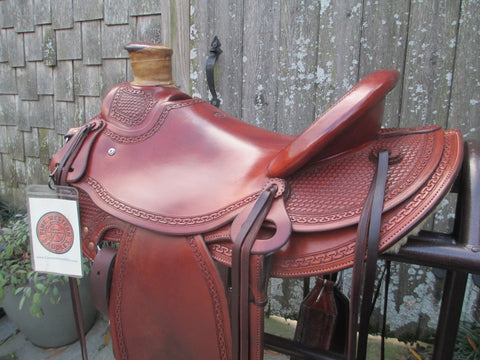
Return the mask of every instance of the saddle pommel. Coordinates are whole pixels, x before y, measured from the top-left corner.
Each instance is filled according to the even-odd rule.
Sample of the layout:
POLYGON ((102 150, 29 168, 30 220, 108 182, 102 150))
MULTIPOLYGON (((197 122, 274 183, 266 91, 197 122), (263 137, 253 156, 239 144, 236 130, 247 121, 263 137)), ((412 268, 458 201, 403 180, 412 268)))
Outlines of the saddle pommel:
POLYGON ((172 66, 171 61, 172 53, 172 49, 167 46, 148 43, 132 43, 125 46, 125 48, 129 53, 134 79, 131 83, 132 85, 145 86, 156 86, 175 87, 172 78, 172 66))

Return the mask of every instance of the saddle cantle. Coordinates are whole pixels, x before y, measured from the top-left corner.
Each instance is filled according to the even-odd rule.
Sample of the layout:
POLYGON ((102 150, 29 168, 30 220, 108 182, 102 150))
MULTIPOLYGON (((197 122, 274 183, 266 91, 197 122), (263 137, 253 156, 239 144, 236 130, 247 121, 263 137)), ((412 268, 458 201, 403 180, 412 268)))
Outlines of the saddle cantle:
POLYGON ((385 175, 385 190, 378 243, 378 251, 386 250, 427 216, 449 190, 461 165, 462 147, 460 132, 453 130, 444 131, 436 126, 402 129, 380 129, 386 97, 399 78, 395 70, 379 70, 361 81, 298 136, 276 134, 240 121, 200 99, 192 98, 173 87, 170 64, 171 50, 162 46, 140 43, 128 45, 135 81, 117 85, 105 96, 100 114, 86 124, 68 134, 69 142, 52 158, 51 169, 55 181, 79 188, 83 253, 97 264, 99 276, 111 276, 111 291, 108 283, 108 303, 102 308, 109 309, 116 357, 120 359, 145 359, 162 355, 166 358, 257 359, 262 358, 263 310, 266 300, 266 285, 269 276, 302 277, 337 271, 353 265, 360 224, 382 153, 388 152, 388 171, 385 175), (115 259, 103 269, 96 260, 97 248, 108 242, 120 243, 115 259), (226 288, 217 270, 217 262, 232 268, 233 304, 227 302, 226 288))

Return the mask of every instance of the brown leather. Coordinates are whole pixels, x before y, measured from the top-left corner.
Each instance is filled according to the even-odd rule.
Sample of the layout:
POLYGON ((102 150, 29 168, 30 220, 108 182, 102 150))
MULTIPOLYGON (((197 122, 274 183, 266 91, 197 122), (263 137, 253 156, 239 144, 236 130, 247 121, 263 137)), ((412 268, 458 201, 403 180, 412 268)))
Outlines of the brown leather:
POLYGON ((229 359, 231 355, 230 324, 224 289, 219 279, 215 265, 209 256, 201 236, 178 236, 164 235, 144 229, 132 227, 128 231, 128 236, 120 243, 113 279, 110 304, 111 327, 115 356, 117 360, 162 358, 167 359, 229 359))
POLYGON ((170 47, 162 45, 157 45, 153 46, 147 43, 134 43, 126 45, 125 49, 129 52, 134 79, 131 84, 143 86, 173 86, 171 57, 172 55, 172 50, 170 47))
MULTIPOLYGON (((330 350, 335 330, 337 316, 338 314, 334 290, 334 282, 319 276, 314 287, 303 300, 300 306, 297 325, 295 330, 294 341, 306 346, 311 349, 315 349, 330 350)), ((296 360, 297 358, 292 357, 291 360, 296 360)))
MULTIPOLYGON (((310 221, 316 221, 314 211, 312 216, 305 221, 297 221, 290 215, 292 222, 293 232, 288 242, 275 253, 271 273, 272 277, 304 277, 338 271, 352 266, 357 238, 357 224, 319 232, 317 231, 307 232, 310 221)), ((439 149, 441 157, 436 168, 424 184, 401 203, 385 212, 382 218, 381 238, 379 245, 379 252, 383 251, 414 228, 420 221, 434 209, 439 200, 448 192, 456 176, 462 160, 462 145, 460 133, 454 130, 440 131, 444 136, 443 149, 439 149)), ((301 170, 305 176, 312 175, 303 187, 306 190, 316 188, 315 179, 319 182, 325 181, 327 185, 315 191, 309 191, 312 196, 333 188, 337 181, 344 178, 348 180, 350 176, 355 177, 356 169, 361 167, 360 158, 350 163, 343 167, 339 167, 339 173, 344 175, 340 177, 332 176, 330 182, 324 178, 329 174, 320 171, 322 162, 309 165, 301 170)), ((231 265, 231 244, 224 231, 213 232, 211 239, 209 235, 205 236, 209 243, 209 247, 214 259, 226 265, 231 265)), ((410 177, 391 177, 397 173, 393 171, 395 164, 389 166, 390 171, 388 173, 385 206, 388 206, 392 184, 405 185, 410 177)), ((364 186, 369 187, 374 171, 373 167, 371 174, 362 180, 365 185, 360 185, 358 181, 354 182, 355 186, 364 186)), ((350 196, 341 197, 342 199, 355 197, 356 193, 350 191, 350 182, 346 181, 344 187, 350 196)), ((342 195, 342 191, 337 191, 332 198, 337 199, 342 195)), ((312 200, 309 205, 313 206, 315 210, 319 203, 312 200)), ((325 217, 325 222, 339 220, 335 218, 325 217)), ((343 206, 342 201, 336 201, 334 205, 343 206)), ((288 202, 292 200, 287 200, 287 209, 291 209, 288 202)), ((431 149, 426 144, 424 149, 431 149)), ((424 157, 428 157, 429 150, 424 157)))
POLYGON ((92 295, 92 299, 95 306, 100 312, 109 317, 109 307, 111 283, 114 267, 114 263, 117 252, 116 248, 104 247, 98 251, 92 266, 91 273, 92 295))
POLYGON ((115 263, 109 307, 115 354, 118 359, 181 358, 229 359, 238 355, 243 359, 262 359, 264 289, 270 276, 301 277, 333 272, 352 266, 357 242, 357 227, 374 177, 379 151, 389 150, 389 164, 378 250, 383 251, 418 224, 438 203, 452 185, 461 163, 462 153, 461 137, 459 131, 428 127, 405 129, 380 129, 385 96, 399 78, 395 70, 380 70, 364 79, 298 137, 273 133, 245 123, 199 99, 194 99, 172 87, 119 84, 106 95, 99 115, 74 133, 69 142, 52 159, 51 166, 66 182, 80 189, 80 208, 82 227, 82 250, 91 259, 95 259, 97 246, 102 240, 120 243, 115 263), (213 260, 235 268, 235 300, 231 331, 226 292, 213 260), (261 211, 263 217, 251 215, 263 193, 275 186, 272 202, 261 211), (232 256, 233 243, 237 245, 240 256, 232 256), (232 353, 232 329, 235 349, 241 349, 240 354, 232 353))

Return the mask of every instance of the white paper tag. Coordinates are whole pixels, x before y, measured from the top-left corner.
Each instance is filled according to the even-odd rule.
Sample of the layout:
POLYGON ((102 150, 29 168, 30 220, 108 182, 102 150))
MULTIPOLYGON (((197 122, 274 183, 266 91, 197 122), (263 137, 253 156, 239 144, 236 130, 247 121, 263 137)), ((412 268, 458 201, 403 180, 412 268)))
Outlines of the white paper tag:
POLYGON ((34 185, 29 187, 27 192, 31 232, 32 262, 33 269, 38 272, 51 273, 79 277, 83 277, 81 251, 81 243, 79 227, 78 196, 78 192, 75 188, 58 186, 53 190, 46 186, 34 185))

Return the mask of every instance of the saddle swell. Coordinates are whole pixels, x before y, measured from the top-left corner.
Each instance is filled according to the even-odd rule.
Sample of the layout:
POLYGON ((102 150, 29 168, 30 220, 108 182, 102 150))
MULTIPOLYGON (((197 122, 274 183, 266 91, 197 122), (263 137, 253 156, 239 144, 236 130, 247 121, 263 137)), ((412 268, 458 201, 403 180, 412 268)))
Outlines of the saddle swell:
POLYGON ((454 130, 445 131, 436 126, 402 129, 380 129, 386 97, 398 78, 398 71, 382 69, 365 78, 298 136, 278 134, 242 122, 202 100, 192 98, 172 86, 171 76, 143 77, 144 55, 159 57, 161 69, 172 54, 167 47, 138 44, 129 47, 136 76, 134 82, 117 85, 106 95, 99 115, 82 127, 71 131, 68 143, 52 158, 52 178, 79 189, 83 253, 95 261, 97 249, 112 241, 120 245, 111 269, 99 270, 98 274, 112 274, 109 302, 100 307, 109 310, 116 358, 154 358, 161 354, 188 359, 204 353, 210 359, 260 359, 262 355, 263 310, 269 276, 302 277, 333 272, 352 266, 356 249, 357 231, 380 157, 387 149, 389 161, 381 220, 378 250, 385 251, 429 214, 449 190, 459 170, 462 157, 461 134, 454 130), (230 309, 217 268, 217 262, 231 267, 234 291, 234 304, 230 309), (272 255, 271 270, 267 271, 265 255, 272 255), (144 336, 144 323, 148 323, 148 335, 144 336), (151 309, 152 301, 161 305, 151 309))

